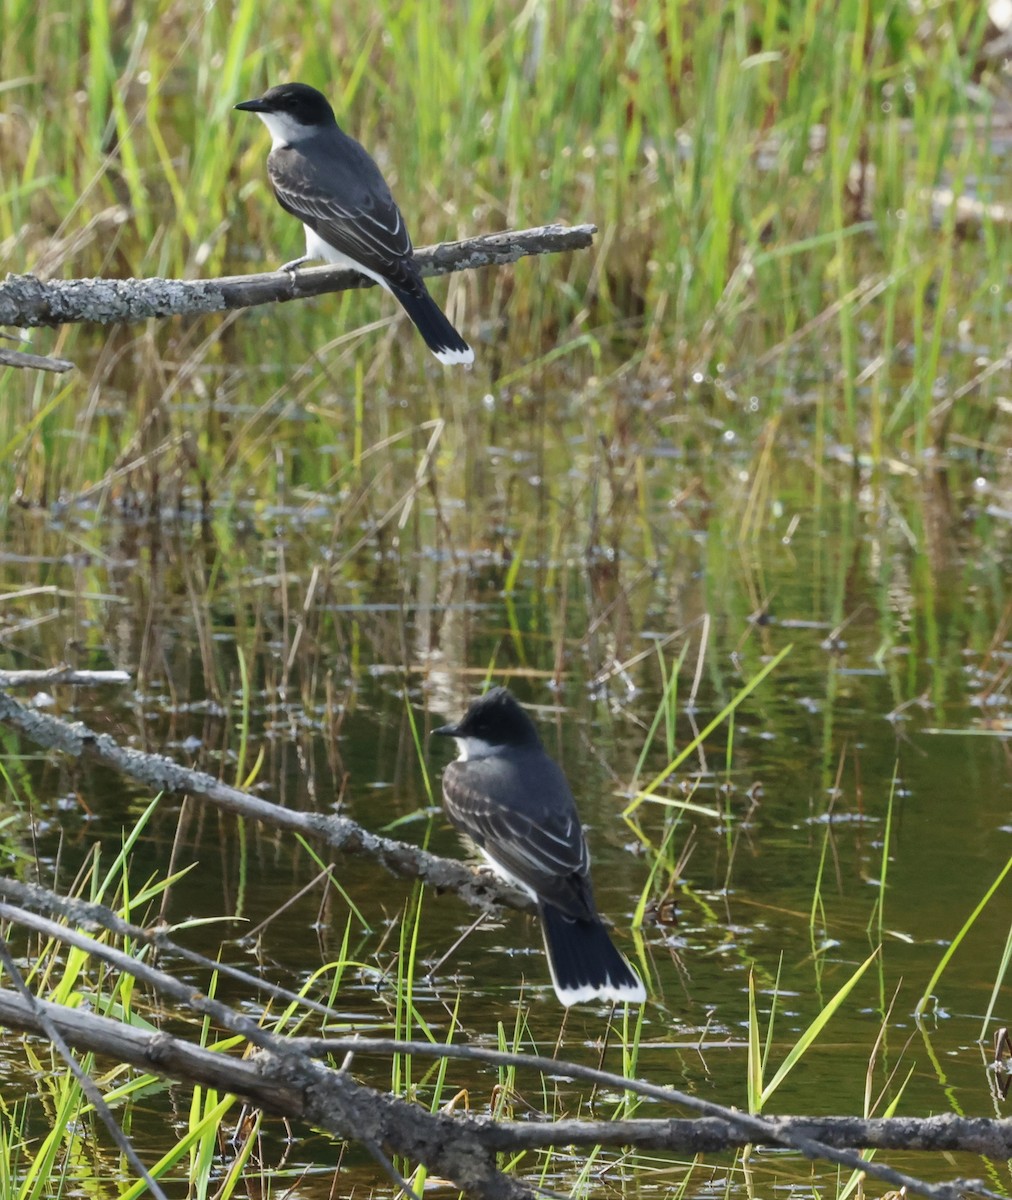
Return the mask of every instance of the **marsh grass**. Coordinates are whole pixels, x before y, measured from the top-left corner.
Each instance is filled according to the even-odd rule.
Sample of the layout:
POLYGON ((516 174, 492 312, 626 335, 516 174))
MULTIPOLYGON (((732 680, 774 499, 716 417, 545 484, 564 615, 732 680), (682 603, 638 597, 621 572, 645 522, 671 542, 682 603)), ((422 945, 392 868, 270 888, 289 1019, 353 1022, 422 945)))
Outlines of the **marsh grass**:
MULTIPOLYGON (((762 666, 755 676, 748 680, 702 730, 697 731, 688 744, 672 756, 668 764, 642 787, 636 789, 632 800, 622 814, 628 818, 633 815, 640 806, 647 801, 702 812, 707 811, 678 798, 661 796, 656 793, 661 785, 673 777, 683 763, 719 728, 730 720, 735 710, 780 664, 792 650, 792 645, 788 644, 762 666)), ((661 711, 671 709, 672 693, 671 687, 665 687, 661 711)), ((729 738, 728 756, 734 738, 729 738)), ((674 717, 672 711, 668 717, 669 724, 674 717)))
MULTIPOLYGON (((8 1186, 5 1194, 26 1199, 51 1195, 74 1179, 103 1178, 106 1170, 97 1157, 98 1131, 94 1113, 77 1079, 59 1060, 53 1047, 46 1049, 26 1038, 23 1043, 26 1060, 41 1082, 35 1103, 3 1105, 4 1120, 0 1122, 0 1175, 8 1186), (39 1102, 45 1109, 44 1129, 39 1133, 39 1102)), ((86 1005, 121 1022, 151 1030, 159 1017, 128 974, 109 971, 82 949, 65 947, 52 937, 32 947, 25 981, 50 1002, 74 1006, 86 1005)), ((98 846, 76 884, 78 893, 106 904, 127 921, 149 911, 165 891, 179 882, 180 875, 164 879, 146 878, 140 886, 133 886, 131 862, 141 837, 157 806, 155 801, 125 835, 120 849, 104 869, 98 846)), ((206 1194, 209 1173, 216 1158, 221 1127, 234 1102, 196 1088, 190 1102, 188 1131, 152 1168, 152 1175, 160 1179, 181 1161, 188 1160, 188 1177, 197 1194, 206 1194)), ((134 1102, 162 1086, 158 1076, 141 1072, 124 1079, 122 1070, 105 1071, 91 1053, 80 1057, 81 1068, 101 1084, 105 1101, 129 1129, 134 1102)), ((137 1182, 123 1190, 122 1196, 139 1196, 147 1189, 137 1182)), ((196 1040, 207 1045, 211 1031, 205 1022, 196 1040)), ((137 951, 126 938, 122 949, 137 951)), ((109 934, 99 934, 99 940, 109 941, 109 934)))
POLYGON ((748 1043, 747 1088, 749 1112, 757 1114, 761 1113, 773 1095, 799 1063, 807 1057, 816 1040, 831 1021, 879 953, 876 949, 852 974, 820 1010, 816 1016, 793 1042, 778 1068, 770 1074, 770 1055, 774 1040, 774 1029, 780 980, 779 968, 772 990, 767 1028, 764 1039, 760 1026, 759 1010, 753 973, 749 974, 748 1011, 748 1043))
MULTIPOLYGON (((385 1000, 389 1005, 388 1017, 392 1028, 401 1036, 412 1034, 434 1040, 464 1038, 473 1033, 472 1022, 467 1019, 473 999, 467 995, 467 988, 442 988, 433 993, 424 977, 424 961, 434 942, 440 939, 433 934, 433 924, 446 920, 437 913, 438 902, 434 897, 415 894, 415 889, 400 889, 396 896, 403 896, 402 906, 395 912, 386 929, 370 937, 358 931, 367 919, 374 930, 380 927, 368 907, 361 911, 361 921, 354 913, 352 905, 359 895, 352 890, 353 884, 342 879, 341 884, 349 898, 347 916, 337 916, 337 944, 329 960, 334 963, 333 970, 321 968, 317 971, 306 967, 306 989, 321 988, 332 996, 339 994, 346 998, 362 977, 372 980, 382 987, 385 1000)), ((749 740, 743 731, 756 707, 773 708, 782 700, 785 688, 789 690, 791 683, 790 668, 794 665, 798 655, 813 656, 813 646, 795 631, 791 631, 791 640, 796 646, 789 659, 782 660, 776 671, 747 697, 739 698, 736 708, 742 712, 742 729, 736 724, 729 751, 724 743, 725 731, 722 723, 710 734, 717 744, 709 746, 709 753, 720 766, 710 773, 701 773, 695 785, 697 793, 706 794, 707 788, 714 786, 714 778, 723 786, 730 784, 730 794, 725 794, 712 807, 702 803, 699 794, 689 798, 689 804, 679 806, 643 804, 636 810, 635 821, 639 823, 643 847, 653 857, 646 859, 649 864, 641 873, 644 877, 637 913, 642 914, 648 901, 668 893, 671 880, 678 877, 677 854, 689 822, 700 815, 700 810, 707 812, 702 837, 708 847, 714 845, 711 833, 714 821, 718 820, 735 827, 736 839, 739 834, 742 794, 737 781, 742 779, 742 770, 737 761, 748 754, 749 740), (731 753, 731 773, 727 775, 727 755, 731 753), (770 685, 768 693, 763 690, 770 685)), ((229 778, 234 778, 235 764, 242 738, 246 737, 246 762, 250 761, 252 746, 257 743, 251 731, 244 733, 244 726, 249 722, 256 726, 267 715, 269 720, 277 720, 277 714, 269 707, 275 703, 260 693, 262 689, 254 684, 267 683, 270 692, 269 679, 259 679, 259 672, 281 671, 277 661, 272 669, 269 664, 271 656, 265 642, 278 643, 291 649, 292 643, 278 636, 286 611, 293 613, 298 610, 299 605, 291 605, 286 609, 282 590, 273 586, 263 587, 263 578, 270 574, 265 565, 274 551, 260 546, 258 553, 265 553, 265 558, 249 564, 257 568, 251 573, 257 577, 256 588, 251 584, 234 588, 233 563, 221 562, 221 576, 211 589, 217 595, 257 595, 246 623, 237 630, 234 626, 228 640, 223 643, 217 631, 210 640, 210 651, 223 674, 230 671, 230 676, 224 676, 227 694, 234 697, 229 721, 230 735, 226 740, 230 756, 224 760, 229 778), (239 660, 234 653, 236 637, 246 643, 246 671, 240 671, 239 660)), ((392 666, 400 664, 401 671, 390 677, 394 680, 387 687, 396 718, 404 726, 400 753, 403 757, 403 767, 400 760, 389 766, 389 778, 414 779, 417 792, 412 800, 408 795, 402 800, 405 807, 400 826, 401 834, 423 842, 429 835, 425 826, 419 823, 418 811, 429 807, 433 801, 428 771, 419 769, 419 762, 425 760, 426 753, 423 727, 417 707, 406 703, 405 696, 418 695, 410 678, 405 689, 404 661, 396 656, 403 653, 405 630, 401 625, 403 614, 392 613, 372 625, 365 604, 352 614, 352 619, 359 624, 359 641, 369 638, 372 642, 369 653, 365 654, 357 668, 350 655, 347 666, 353 678, 358 680, 359 704, 366 703, 364 662, 377 661, 382 654, 388 655, 384 660, 392 666)), ((644 775, 651 777, 666 768, 673 751, 679 752, 679 746, 686 745, 699 735, 699 728, 686 712, 679 712, 674 699, 676 689, 671 680, 684 670, 684 659, 680 649, 669 649, 670 659, 662 670, 658 663, 658 647, 649 642, 647 657, 629 669, 642 684, 648 678, 653 679, 654 697, 653 707, 647 710, 641 731, 637 731, 635 743, 616 755, 616 762, 624 762, 622 782, 639 779, 644 775), (643 738, 647 738, 649 749, 645 756, 642 751, 643 738)), ((522 569, 509 576, 509 567, 504 564, 497 574, 493 572, 494 587, 501 587, 505 578, 510 578, 509 592, 515 607, 513 620, 508 619, 504 597, 498 607, 486 613, 486 617, 495 617, 492 623, 514 640, 518 636, 527 650, 531 664, 520 669, 517 685, 520 689, 540 686, 539 677, 528 674, 540 662, 553 660, 558 652, 556 641, 560 637, 562 646, 566 645, 572 629, 579 631, 586 618, 573 616, 561 622, 562 635, 552 630, 548 636, 533 637, 531 631, 545 630, 539 619, 531 620, 532 608, 532 597, 538 590, 537 570, 532 572, 531 565, 526 559, 522 569)), ((652 1046, 652 1040, 658 1036, 658 1021, 664 1022, 665 1028, 677 1020, 678 1005, 677 998, 660 989, 647 1013, 634 1016, 617 1014, 612 1018, 607 1049, 614 1063, 618 1057, 625 1068, 650 1076, 659 1070, 670 1051, 665 1049, 664 1055, 652 1046)), ((532 1090, 534 1096, 547 1115, 578 1110, 583 1106, 592 1111, 602 1112, 600 1100, 595 1103, 593 1097, 582 1096, 573 1088, 560 1088, 552 1080, 539 1080, 532 1086, 532 1080, 516 1080, 515 1075, 504 1075, 501 1081, 502 1086, 493 1097, 493 1104, 502 1106, 502 1111, 521 1110, 528 1090, 532 1090)), ((794 1028, 794 1016, 787 1017, 778 1011, 777 1037, 774 1041, 772 1016, 766 1032, 761 1034, 760 1044, 766 1043, 765 1055, 766 1063, 758 1081, 756 1090, 760 1097, 777 1073, 769 1064, 775 1062, 807 1063, 814 1062, 819 1070, 821 1045, 812 1033, 807 1043, 802 1037, 800 1044, 794 1028)), ((458 1085, 452 1076, 442 1070, 401 1057, 391 1064, 391 1074, 383 1085, 392 1085, 402 1094, 419 1099, 421 1103, 433 1106, 446 1102, 458 1085)), ((554 1186, 574 1186, 582 1171, 586 1171, 588 1161, 605 1170, 603 1159, 592 1155, 575 1162, 563 1154, 556 1152, 539 1157, 536 1169, 526 1157, 513 1165, 527 1177, 535 1170, 554 1186)), ((545 1021, 543 999, 532 1005, 521 993, 517 1006, 513 1025, 504 1025, 499 1036, 502 1045, 523 1049, 531 1049, 531 1043, 543 1035, 545 1021)), ((193 1173, 202 1179, 210 1143, 201 1139, 210 1138, 209 1121, 213 1121, 219 1097, 197 1097, 188 1139, 192 1132, 192 1140, 187 1142, 187 1147, 193 1146, 193 1173)), ((721 938, 725 917, 719 901, 688 887, 676 890, 678 898, 687 910, 695 910, 703 927, 712 931, 715 943, 721 938)), ((592 600, 588 595, 579 600, 579 593, 582 586, 578 571, 561 592, 575 613, 586 613, 589 606, 594 614, 593 619, 600 619, 611 610, 614 595, 606 594, 592 600)), ((598 1037, 600 1030, 600 1016, 588 1017, 585 1023, 574 1013, 564 1024, 559 1025, 559 1049, 563 1051, 581 1045, 587 1037, 598 1037)), ((730 680, 737 678, 738 689, 742 689, 741 679, 754 680, 770 658, 760 652, 764 647, 747 646, 743 660, 750 662, 748 670, 728 671, 713 678, 720 689, 728 688, 730 680)), ((664 960, 665 952, 657 929, 648 928, 637 935, 637 944, 647 943, 650 948, 648 961, 650 974, 670 974, 670 969, 664 960)), ((705 703, 708 711, 726 714, 737 696, 736 690, 711 690, 712 679, 707 678, 700 686, 700 702, 705 703)), ((309 645, 314 618, 306 622, 303 647, 295 657, 292 680, 297 679, 299 672, 317 658, 320 649, 309 645)), ((820 725, 820 754, 825 761, 819 764, 820 773, 830 772, 830 779, 836 778, 839 788, 841 767, 832 753, 833 747, 832 739, 826 739, 820 725)), ((742 938, 741 944, 723 957, 721 972, 730 974, 754 953, 748 938, 742 938)), ((833 614, 838 603, 838 577, 826 569, 826 593, 820 593, 820 602, 825 602, 827 612, 833 614)), ((287 576, 287 585, 290 589, 295 581, 306 581, 309 574, 289 546, 287 576)), ((126 901, 136 910, 139 902, 157 894, 156 884, 152 881, 141 888, 126 887, 126 901)), ((241 869, 248 874, 249 866, 264 849, 256 835, 251 832, 241 833, 242 838, 251 840, 241 869)), ((475 631, 471 660, 480 664, 487 662, 486 650, 485 617, 482 630, 475 631)), ((756 978, 761 980, 760 986, 767 989, 775 984, 770 971, 777 958, 767 957, 756 964, 756 978)), ((885 915, 872 904, 868 904, 857 935, 862 936, 865 925, 874 932, 885 915)), ((96 895, 107 895, 116 882, 115 872, 104 870, 97 873, 96 895)), ((269 748, 265 757, 264 772, 271 778, 283 778, 283 771, 275 760, 277 749, 269 748)), ((735 1051, 735 1066, 732 1073, 744 1099, 744 1051, 735 1051)), ((277 1026, 288 1029, 310 1025, 308 1020, 295 1021, 290 1009, 275 1018, 277 1026)), ((628 1098, 608 1096, 604 1112, 621 1111, 628 1098)), ((725 564, 725 575, 711 582, 718 587, 722 580, 730 596, 730 584, 735 578, 735 573, 725 564)), ((175 1171, 186 1159, 187 1149, 185 1153, 181 1151, 167 1162, 166 1171, 175 1171)), ((310 857, 306 859, 314 873, 327 866, 306 847, 310 857)), ((983 637, 978 629, 977 646, 983 655, 989 645, 991 636, 983 637)), ((312 782, 322 796, 327 796, 327 786, 322 772, 320 778, 312 782)), ((401 480, 398 488, 403 488, 403 478, 413 478, 413 469, 406 473, 401 463, 397 472, 401 480)), ((449 543, 460 551, 465 542, 457 531, 449 543)), ((717 837, 717 845, 723 845, 730 858, 730 844, 722 831, 717 837)), ((697 1170, 705 1172, 712 1171, 712 1164, 695 1168, 689 1164, 683 1169, 691 1174, 697 1170)), ((838 920, 831 911, 825 921, 832 928, 839 928, 838 920)), ((632 1157, 626 1164, 630 1170, 640 1171, 639 1159, 632 1157)), ((482 665, 475 671, 474 686, 478 687, 478 678, 487 672, 487 667, 482 665)), ((884 856, 890 852, 891 839, 887 835, 880 852, 884 856)), ((91 601, 84 599, 85 608, 94 603, 96 616, 103 610, 96 599, 91 601)), ((125 843, 136 850, 140 840, 136 834, 125 843)), ((828 831, 822 844, 825 854, 831 853, 828 831)), ((738 872, 729 870, 729 886, 736 883, 738 872)), ((618 805, 614 804, 610 810, 601 810, 598 821, 605 811, 610 811, 613 818, 617 815, 618 805)), ((693 966, 696 973, 706 969, 698 958, 693 966)), ((619 527, 630 518, 619 513, 616 518, 619 527)), ((317 702, 311 711, 322 716, 323 706, 317 702)), ((240 889, 240 895, 255 895, 256 889, 240 889)), ((969 617, 960 628, 967 629, 975 628, 969 617)), ((157 810, 152 806, 153 811, 144 819, 149 822, 154 821, 157 810)), ((299 539, 298 524, 294 524, 293 534, 295 541, 299 539)), ((844 1006, 842 1002, 836 1011, 838 1018, 842 1018, 844 1006)), ((480 1085, 476 1081, 468 1085, 478 1094, 480 1085)), ((398 555, 393 559, 403 570, 403 561, 398 555)), ((609 1162, 606 1169, 610 1174, 617 1169, 609 1162)), ((340 763, 335 763, 333 769, 336 776, 340 771, 340 763)), ((749 1160, 749 1170, 756 1170, 756 1163, 749 1160)), ((617 623, 612 631, 616 632, 622 629, 622 623, 617 623)), ((206 619, 206 605, 202 605, 202 620, 206 619)), ((402 1170, 410 1170, 412 1164, 402 1164, 402 1170)), ((803 970, 803 978, 809 980, 809 971, 803 970)), ((810 1026, 803 1026, 801 1032, 810 1032, 810 1026)), ((688 689, 688 684, 682 682, 682 692, 688 689)), ((827 695, 831 695, 831 684, 827 684, 827 695)), ((776 1178, 784 1178, 782 1172, 777 1171, 776 1178)), ((821 881, 815 891, 821 894, 821 881)), ((820 1003, 825 1003, 828 1008, 832 1002, 823 1002, 820 995, 820 1003)), ((779 1090, 786 1091, 785 1080, 779 1090)), ((214 623, 210 623, 209 630, 214 632, 214 623)), ((724 1001, 724 1017, 726 1021, 726 1001, 724 1001)), ((424 516, 424 522, 430 521, 432 517, 424 516)), ((588 672, 594 666, 593 662, 587 666, 588 672)), ((120 856, 118 870, 123 870, 120 856)), ((740 1010, 744 1010, 744 993, 740 1010)), ((369 702, 377 703, 374 695, 369 702)), ((136 1009, 136 1000, 131 999, 132 1004, 136 1009)), ((827 557, 834 558, 836 550, 827 557)), ((499 493, 498 485, 492 492, 499 493)), ((756 631, 754 636, 758 637, 761 631, 756 631)), ((415 462, 411 456, 406 461, 415 462)), ((786 631, 781 636, 785 642, 786 631)), ((592 1054, 597 1057, 597 1047, 592 1054)), ((91 878, 91 871, 84 877, 91 878)), ((240 774, 248 774, 248 768, 240 774)), ((276 938, 277 930, 271 930, 276 938)), ((670 1063, 663 1069, 670 1069, 670 1063)), ((796 978, 796 968, 792 978, 796 978)))
POLYGON ((937 1001, 936 988, 966 937, 975 927, 981 914, 999 890, 1012 868, 1012 858, 1009 859, 947 945, 914 1010, 919 1017, 925 1015, 933 1003, 937 1001))

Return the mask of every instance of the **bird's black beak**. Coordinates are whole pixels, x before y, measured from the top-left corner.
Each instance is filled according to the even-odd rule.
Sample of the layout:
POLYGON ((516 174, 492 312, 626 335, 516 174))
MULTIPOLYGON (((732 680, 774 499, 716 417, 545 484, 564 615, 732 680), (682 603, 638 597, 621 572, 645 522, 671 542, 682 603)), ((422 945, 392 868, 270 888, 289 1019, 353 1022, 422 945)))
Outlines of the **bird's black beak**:
POLYGON ((257 98, 238 103, 233 107, 237 110, 259 113, 270 112, 271 108, 261 99, 257 98))
POLYGON ((458 725, 454 724, 450 724, 435 729, 431 732, 434 735, 455 737, 458 733, 458 725))

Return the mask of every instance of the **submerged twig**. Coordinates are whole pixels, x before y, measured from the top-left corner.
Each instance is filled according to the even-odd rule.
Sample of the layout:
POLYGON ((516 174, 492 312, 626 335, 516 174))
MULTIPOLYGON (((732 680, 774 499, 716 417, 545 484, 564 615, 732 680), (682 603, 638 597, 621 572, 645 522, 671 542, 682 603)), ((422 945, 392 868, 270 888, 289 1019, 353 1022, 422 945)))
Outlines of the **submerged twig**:
MULTIPOLYGON (((297 299, 355 288, 375 286, 373 281, 352 270, 325 265, 292 272, 274 271, 267 273, 194 280, 148 279, 92 279, 41 281, 30 275, 9 275, 0 286, 0 324, 24 328, 87 322, 114 325, 170 316, 191 316, 297 299)), ((569 227, 555 224, 519 231, 507 231, 416 250, 415 259, 424 277, 487 266, 511 263, 527 256, 576 250, 590 246, 597 228, 590 224, 569 227)))

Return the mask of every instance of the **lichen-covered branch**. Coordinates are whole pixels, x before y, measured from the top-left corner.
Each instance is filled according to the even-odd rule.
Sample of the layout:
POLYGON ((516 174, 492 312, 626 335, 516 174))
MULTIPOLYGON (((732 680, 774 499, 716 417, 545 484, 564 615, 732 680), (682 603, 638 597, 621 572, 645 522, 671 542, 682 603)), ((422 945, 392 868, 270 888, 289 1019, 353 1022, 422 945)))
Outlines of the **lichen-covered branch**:
MULTIPOLYGON (((195 280, 149 279, 88 279, 41 281, 30 275, 9 275, 0 286, 0 324, 24 328, 87 322, 106 324, 128 323, 171 316, 191 316, 297 299, 372 285, 373 281, 347 269, 325 266, 299 270, 195 280)), ((550 225, 519 231, 508 231, 416 250, 415 258, 425 277, 514 262, 523 257, 581 249, 590 246, 597 227, 586 224, 577 226, 550 225)))
POLYGON ((396 877, 417 879, 438 890, 451 891, 473 907, 490 913, 504 906, 527 912, 534 911, 534 903, 525 895, 488 872, 477 872, 465 863, 435 855, 419 847, 372 832, 350 818, 341 815, 300 812, 274 804, 226 784, 207 773, 188 768, 168 758, 120 746, 110 735, 97 734, 82 723, 70 724, 58 718, 27 708, 0 690, 0 722, 14 729, 36 744, 62 752, 79 759, 98 762, 158 792, 199 797, 222 809, 277 828, 292 830, 344 853, 372 857, 396 877))

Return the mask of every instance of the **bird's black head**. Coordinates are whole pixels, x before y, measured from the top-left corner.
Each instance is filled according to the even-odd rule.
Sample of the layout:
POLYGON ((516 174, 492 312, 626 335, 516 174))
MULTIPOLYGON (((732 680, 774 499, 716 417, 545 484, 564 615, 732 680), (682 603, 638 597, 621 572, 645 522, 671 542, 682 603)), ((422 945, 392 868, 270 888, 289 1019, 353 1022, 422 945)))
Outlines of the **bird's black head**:
POLYGON ((471 703, 463 717, 458 723, 433 730, 435 734, 455 737, 459 740, 472 740, 492 747, 507 746, 540 746, 540 739, 533 721, 508 690, 503 687, 496 687, 471 703))
POLYGON ((299 126, 328 126, 336 123, 332 107, 324 95, 313 87, 299 83, 287 83, 271 87, 261 97, 239 103, 234 108, 244 111, 280 116, 299 126))

